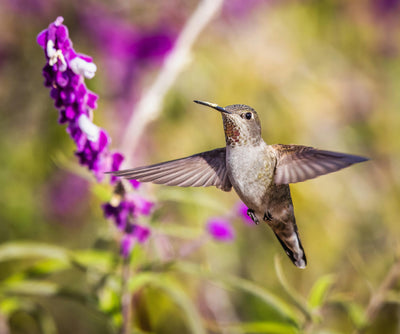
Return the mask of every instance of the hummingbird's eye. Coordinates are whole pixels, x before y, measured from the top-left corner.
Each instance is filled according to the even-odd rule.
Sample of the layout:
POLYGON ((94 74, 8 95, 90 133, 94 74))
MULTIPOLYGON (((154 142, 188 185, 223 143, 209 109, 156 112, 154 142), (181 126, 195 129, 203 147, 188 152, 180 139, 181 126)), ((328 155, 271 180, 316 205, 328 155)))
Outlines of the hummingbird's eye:
POLYGON ((252 113, 250 112, 248 112, 244 115, 247 120, 250 120, 252 117, 252 113))

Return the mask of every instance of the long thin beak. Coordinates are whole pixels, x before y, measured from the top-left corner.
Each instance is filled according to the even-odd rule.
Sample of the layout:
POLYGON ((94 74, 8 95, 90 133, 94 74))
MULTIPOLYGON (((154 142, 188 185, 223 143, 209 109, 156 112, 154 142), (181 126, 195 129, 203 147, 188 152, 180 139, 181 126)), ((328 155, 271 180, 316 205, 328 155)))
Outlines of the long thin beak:
POLYGON ((208 102, 196 100, 193 101, 193 102, 207 106, 215 109, 219 111, 224 113, 231 114, 231 112, 222 107, 221 107, 216 104, 208 102))

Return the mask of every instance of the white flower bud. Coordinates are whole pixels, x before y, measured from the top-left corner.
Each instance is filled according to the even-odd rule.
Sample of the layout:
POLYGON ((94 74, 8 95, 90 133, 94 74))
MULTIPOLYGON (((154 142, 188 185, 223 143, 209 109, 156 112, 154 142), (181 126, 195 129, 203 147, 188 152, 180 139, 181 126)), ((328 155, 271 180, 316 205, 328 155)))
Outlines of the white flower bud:
POLYGON ((77 74, 89 79, 93 78, 97 69, 97 67, 94 63, 88 62, 83 59, 79 57, 76 57, 70 61, 69 64, 72 71, 77 74))
POLYGON ((78 122, 79 128, 85 133, 87 137, 90 141, 97 142, 100 136, 100 128, 93 123, 92 122, 85 114, 81 114, 78 120, 78 122))

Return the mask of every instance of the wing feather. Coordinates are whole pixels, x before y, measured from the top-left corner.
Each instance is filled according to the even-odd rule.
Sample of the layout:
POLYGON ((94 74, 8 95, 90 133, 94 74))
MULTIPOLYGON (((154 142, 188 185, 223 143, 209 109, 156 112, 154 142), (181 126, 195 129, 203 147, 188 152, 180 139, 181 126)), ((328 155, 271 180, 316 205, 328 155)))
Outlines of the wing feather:
POLYGON ((334 172, 353 164, 365 161, 370 159, 361 156, 316 149, 311 147, 296 145, 284 145, 278 144, 272 146, 275 150, 277 157, 277 162, 274 180, 276 184, 286 184, 299 182, 314 178, 325 174, 334 172))
POLYGON ((164 162, 148 166, 139 167, 125 170, 110 172, 113 175, 130 179, 135 179, 141 182, 149 182, 173 186, 190 187, 200 187, 215 186, 225 191, 230 191, 232 186, 227 173, 226 164, 226 152, 225 148, 220 148, 210 151, 204 152, 180 159, 164 162))

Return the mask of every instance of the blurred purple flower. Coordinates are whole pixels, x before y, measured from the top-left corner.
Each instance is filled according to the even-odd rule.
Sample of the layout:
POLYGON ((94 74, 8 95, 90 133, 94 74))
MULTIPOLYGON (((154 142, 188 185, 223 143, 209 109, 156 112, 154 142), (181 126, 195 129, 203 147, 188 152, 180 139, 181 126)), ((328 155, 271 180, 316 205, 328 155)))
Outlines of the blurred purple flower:
POLYGON ((208 221, 207 226, 207 230, 208 232, 215 240, 223 242, 229 242, 233 240, 235 236, 234 230, 230 223, 226 220, 222 218, 213 218, 208 221))
POLYGON ((150 215, 151 211, 154 206, 154 202, 149 201, 142 197, 142 196, 135 194, 130 194, 132 195, 128 195, 128 197, 134 204, 135 208, 134 212, 135 216, 142 215, 146 216, 150 215))
POLYGON ((161 25, 159 27, 148 30, 135 26, 130 23, 122 21, 120 16, 111 15, 109 10, 105 10, 98 5, 94 5, 81 11, 82 23, 90 36, 92 41, 98 46, 99 51, 104 54, 104 61, 107 65, 106 67, 109 72, 109 79, 113 84, 109 85, 114 90, 112 94, 129 98, 132 96, 132 87, 135 83, 140 82, 139 77, 146 70, 145 66, 151 66, 160 64, 172 48, 176 38, 176 36, 167 26, 161 25))
POLYGON ((140 186, 140 182, 134 179, 130 180, 129 181, 131 185, 132 185, 134 189, 138 189, 140 186))
POLYGON ((376 14, 380 16, 389 14, 393 14, 395 12, 400 9, 400 1, 398 0, 372 0, 371 2, 374 10, 376 14))
POLYGON ((136 241, 140 243, 144 243, 150 235, 150 229, 131 222, 140 215, 150 215, 150 209, 145 211, 137 205, 142 205, 141 201, 145 201, 146 203, 150 203, 137 196, 134 200, 130 199, 121 201, 118 206, 114 206, 110 203, 106 203, 102 205, 105 217, 113 220, 115 225, 124 233, 121 243, 121 256, 127 257, 132 249, 136 241))
POLYGON ((55 1, 41 0, 6 0, 1 4, 6 6, 6 8, 3 8, 4 12, 8 13, 11 11, 15 11, 18 15, 35 16, 36 19, 38 16, 45 17, 51 14, 54 10, 56 3, 55 1))
POLYGON ((247 214, 248 207, 242 202, 239 202, 236 207, 236 211, 239 217, 246 223, 250 225, 254 225, 254 223, 250 217, 247 214))
POLYGON ((150 229, 136 224, 131 224, 133 225, 129 225, 129 230, 126 230, 122 240, 121 243, 120 254, 125 258, 127 258, 130 254, 136 242, 138 242, 142 244, 146 242, 150 235, 150 229))
POLYGON ((133 202, 122 200, 117 207, 110 203, 106 203, 102 205, 103 210, 104 214, 107 219, 112 219, 119 230, 124 231, 128 225, 130 217, 133 216, 134 211, 135 207, 133 202))
POLYGON ((65 223, 69 225, 81 222, 87 209, 87 205, 85 203, 88 198, 89 194, 88 182, 74 174, 59 171, 50 179, 46 188, 46 200, 44 204, 46 208, 46 213, 48 213, 51 219, 58 222, 65 223))

